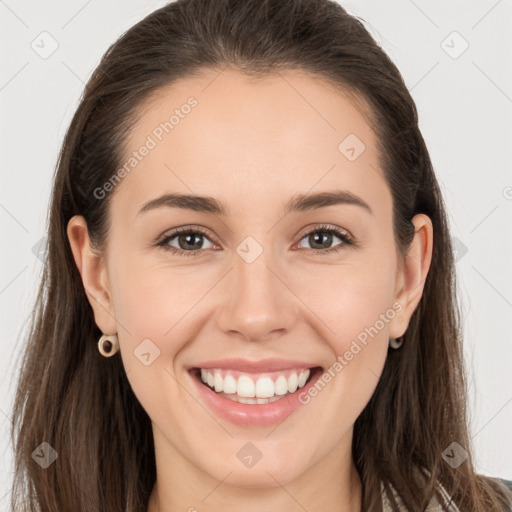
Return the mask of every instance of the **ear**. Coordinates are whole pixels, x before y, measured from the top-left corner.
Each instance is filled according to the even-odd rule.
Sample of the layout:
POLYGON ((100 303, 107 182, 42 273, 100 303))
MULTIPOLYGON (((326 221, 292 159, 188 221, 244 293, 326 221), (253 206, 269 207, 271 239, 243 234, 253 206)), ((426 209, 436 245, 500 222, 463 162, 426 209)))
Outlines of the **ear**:
POLYGON ((433 244, 433 228, 431 220, 427 215, 418 214, 412 219, 415 229, 414 237, 401 265, 397 277, 395 291, 394 303, 399 302, 404 309, 389 323, 389 338, 400 338, 406 331, 410 320, 422 296, 425 282, 431 264, 433 244))
POLYGON ((67 227, 67 234, 75 262, 81 276, 86 295, 90 303, 94 313, 95 322, 104 334, 112 334, 116 332, 117 328, 114 316, 105 258, 94 249, 91 244, 85 219, 81 216, 74 216, 69 221, 67 227))

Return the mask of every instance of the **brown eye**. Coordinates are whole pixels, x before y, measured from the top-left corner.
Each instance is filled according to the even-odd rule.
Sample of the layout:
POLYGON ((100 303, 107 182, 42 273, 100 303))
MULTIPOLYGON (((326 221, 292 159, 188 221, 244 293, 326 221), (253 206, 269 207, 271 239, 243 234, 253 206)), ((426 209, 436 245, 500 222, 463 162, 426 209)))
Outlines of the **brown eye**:
POLYGON ((302 237, 301 241, 306 240, 310 245, 311 250, 320 253, 326 253, 341 250, 344 246, 353 244, 351 237, 346 233, 338 229, 325 226, 321 226, 307 233, 302 237), (332 247, 330 247, 337 237, 342 242, 332 247))
MULTIPOLYGON (((207 234, 201 230, 189 228, 179 228, 161 240, 157 245, 165 250, 185 256, 194 256, 200 253, 202 249, 207 249, 212 247, 204 247, 203 239, 208 239, 207 234), (171 245, 171 242, 175 243, 177 245, 171 245)), ((210 241, 213 247, 214 244, 210 241)))

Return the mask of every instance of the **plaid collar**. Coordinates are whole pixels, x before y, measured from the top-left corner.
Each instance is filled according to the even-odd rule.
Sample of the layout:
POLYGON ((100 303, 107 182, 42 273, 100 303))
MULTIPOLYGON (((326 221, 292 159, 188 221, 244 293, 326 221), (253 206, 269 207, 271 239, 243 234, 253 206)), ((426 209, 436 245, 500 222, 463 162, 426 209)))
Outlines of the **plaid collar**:
MULTIPOLYGON (((435 495, 433 497, 424 512, 460 512, 460 510, 452 500, 444 487, 438 481, 438 488, 442 497, 442 502, 441 504, 435 495)), ((381 481, 382 501, 382 508, 383 512, 394 512, 389 500, 385 492, 383 483, 381 481)), ((404 511, 406 510, 392 485, 390 484, 391 489, 396 500, 399 505, 399 510, 404 511)))

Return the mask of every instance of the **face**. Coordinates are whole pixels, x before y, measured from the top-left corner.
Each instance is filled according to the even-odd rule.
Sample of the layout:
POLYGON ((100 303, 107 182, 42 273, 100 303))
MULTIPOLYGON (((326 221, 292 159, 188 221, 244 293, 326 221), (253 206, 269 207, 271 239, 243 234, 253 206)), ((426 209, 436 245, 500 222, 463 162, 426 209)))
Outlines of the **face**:
POLYGON ((430 249, 428 223, 420 216, 415 219, 419 237, 406 264, 400 260, 393 238, 392 197, 377 159, 376 136, 353 100, 314 77, 292 71, 254 80, 230 70, 187 79, 159 91, 143 108, 129 138, 123 162, 129 170, 115 187, 110 205, 111 227, 95 283, 93 270, 85 282, 98 325, 107 334, 118 332, 123 364, 134 392, 153 422, 157 458, 180 460, 183 467, 222 480, 231 471, 231 483, 256 487, 274 483, 269 474, 284 485, 331 455, 349 456, 353 425, 374 391, 387 356, 389 338, 401 336, 420 297, 430 249), (311 367, 309 381, 301 388, 269 404, 240 404, 205 387, 193 370, 214 361, 226 361, 227 375, 257 377, 274 369, 271 378, 291 375, 290 367, 311 367), (171 194, 206 197, 215 201, 185 201, 155 200, 171 194), (264 363, 258 371, 246 371, 228 358, 264 363), (269 359, 287 360, 272 368, 266 365, 269 359), (244 455, 260 456, 253 466, 244 455), (221 211, 211 211, 213 202, 220 204, 221 211))

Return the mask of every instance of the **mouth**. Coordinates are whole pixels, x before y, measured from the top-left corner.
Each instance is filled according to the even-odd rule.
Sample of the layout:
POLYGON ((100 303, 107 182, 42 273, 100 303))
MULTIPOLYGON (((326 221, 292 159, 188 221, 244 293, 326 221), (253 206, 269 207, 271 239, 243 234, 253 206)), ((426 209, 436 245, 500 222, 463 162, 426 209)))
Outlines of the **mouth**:
POLYGON ((204 387, 213 392, 220 398, 246 405, 262 405, 280 401, 298 395, 302 389, 323 372, 323 368, 319 366, 307 368, 292 368, 269 372, 261 372, 255 373, 238 371, 233 369, 215 368, 203 368, 193 367, 188 370, 192 377, 204 387))

